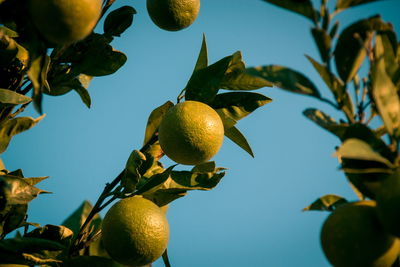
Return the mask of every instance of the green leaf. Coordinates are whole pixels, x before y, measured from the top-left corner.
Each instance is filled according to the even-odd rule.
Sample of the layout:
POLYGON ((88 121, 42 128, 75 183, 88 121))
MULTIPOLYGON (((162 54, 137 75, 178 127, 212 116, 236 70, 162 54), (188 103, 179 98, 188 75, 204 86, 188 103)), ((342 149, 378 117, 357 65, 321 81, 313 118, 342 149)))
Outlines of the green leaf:
POLYGON ((221 83, 228 68, 234 56, 228 56, 205 68, 200 69, 194 71, 185 88, 186 89, 185 96, 185 100, 193 100, 208 103, 212 102, 212 101, 217 94, 219 89, 221 88, 221 83))
POLYGON ((69 246, 73 236, 73 232, 68 228, 64 226, 53 225, 47 224, 47 225, 37 228, 26 234, 23 236, 28 237, 39 238, 54 241, 59 243, 67 247, 69 246))
POLYGON ((268 81, 263 78, 256 75, 252 75, 251 72, 247 71, 244 63, 242 60, 242 56, 240 51, 239 51, 235 53, 234 52, 232 60, 229 67, 226 72, 221 82, 221 88, 229 90, 253 90, 258 89, 264 87, 271 87, 274 85, 268 81))
POLYGON ((214 172, 216 169, 216 163, 213 161, 209 161, 211 162, 200 163, 202 164, 197 165, 192 168, 191 172, 199 172, 203 173, 206 172, 214 172))
POLYGON ((314 10, 312 3, 310 0, 304 0, 300 1, 296 0, 263 0, 265 1, 278 6, 282 8, 286 9, 304 16, 308 18, 314 22, 317 19, 318 15, 317 11, 314 10))
POLYGON ((169 177, 171 175, 172 169, 177 165, 173 165, 166 169, 164 172, 156 174, 149 178, 148 181, 139 188, 138 189, 135 193, 135 195, 140 195, 146 193, 148 194, 149 192, 154 190, 159 186, 163 184, 169 177))
POLYGON ((347 129, 349 125, 347 124, 342 124, 344 123, 339 124, 331 117, 318 109, 310 108, 303 111, 303 114, 308 118, 314 122, 321 127, 335 135, 341 139, 343 138, 347 129))
POLYGON ((170 108, 174 106, 174 105, 171 101, 167 101, 167 102, 153 110, 150 115, 148 119, 145 132, 145 136, 144 140, 143 145, 145 145, 151 140, 154 135, 158 130, 158 128, 164 116, 170 108))
POLYGON ((12 38, 18 37, 18 33, 9 28, 2 25, 0 27, 0 32, 2 32, 6 35, 12 38))
POLYGON ((203 34, 202 46, 201 47, 196 64, 194 70, 194 72, 198 71, 198 70, 206 68, 208 65, 208 56, 206 40, 205 34, 203 34))
POLYGON ((0 241, 0 258, 1 263, 13 263, 35 265, 39 265, 55 263, 59 263, 62 261, 55 259, 66 247, 57 242, 39 238, 27 237, 21 237, 23 238, 5 239, 0 241))
POLYGON ((258 108, 272 101, 273 100, 261 94, 249 92, 229 92, 217 95, 211 105, 214 109, 218 110, 224 114, 237 121, 245 117, 254 111, 258 108))
POLYGON ((384 56, 384 49, 381 36, 379 34, 376 38, 375 54, 376 58, 375 62, 372 65, 372 93, 379 113, 387 129, 389 134, 397 138, 400 138, 400 100, 397 91, 397 89, 388 75, 386 71, 384 56))
POLYGON ((125 172, 121 182, 124 187, 126 193, 127 192, 133 192, 135 189, 138 182, 141 177, 139 170, 141 167, 146 161, 146 157, 143 153, 138 150, 134 150, 130 155, 127 161, 125 169, 125 172))
POLYGON ((369 41, 369 37, 368 33, 374 31, 391 30, 392 26, 382 21, 379 16, 375 16, 358 21, 347 27, 340 35, 334 52, 336 67, 340 77, 345 83, 350 82, 359 69, 366 56, 366 46, 369 41))
POLYGON ((91 107, 91 98, 89 92, 86 88, 82 87, 76 87, 75 90, 77 92, 81 99, 84 104, 89 108, 91 107))
POLYGON ((240 147, 250 155, 253 157, 254 157, 253 151, 252 150, 249 144, 243 134, 234 126, 230 128, 225 130, 225 136, 227 137, 240 147))
POLYGON ((345 141, 339 148, 335 154, 341 158, 358 160, 379 162, 383 164, 390 168, 394 167, 392 163, 387 159, 382 156, 378 153, 374 151, 372 147, 367 143, 359 139, 354 138, 350 138, 345 141))
POLYGON ((29 185, 33 186, 46 179, 50 177, 48 176, 44 176, 46 177, 34 177, 24 178, 24 181, 28 183, 29 185))
POLYGON ((135 9, 133 7, 129 6, 123 6, 109 13, 106 18, 104 22, 103 28, 105 33, 113 36, 117 36, 119 37, 126 29, 130 27, 133 21, 133 16, 137 13, 135 9))
POLYGON ((353 117, 354 109, 352 101, 349 94, 346 90, 346 88, 343 83, 337 76, 330 72, 326 66, 319 63, 310 56, 306 55, 307 59, 311 62, 313 66, 317 71, 334 96, 339 106, 349 117, 353 117))
POLYGON ((49 70, 50 64, 50 57, 46 55, 42 56, 42 55, 32 61, 31 65, 27 73, 29 78, 31 81, 34 89, 33 92, 33 102, 36 110, 42 115, 42 92, 46 90, 51 90, 47 80, 47 74, 49 70))
POLYGON ((381 1, 383 0, 337 0, 336 5, 336 11, 341 11, 347 8, 354 7, 360 5, 369 3, 374 2, 381 1))
POLYGON ((13 136, 14 136, 24 131, 28 130, 37 124, 40 120, 44 118, 45 114, 35 119, 34 119, 30 117, 20 117, 7 120, 1 123, 0 124, 0 154, 4 152, 7 148, 13 136))
MULTIPOLYGON (((0 203, 0 239, 9 233, 20 227, 24 226, 27 214, 28 206, 27 204, 23 204, 11 205, 0 203)), ((1 200, 0 198, 0 202, 2 202, 1 200)))
POLYGON ((0 107, 1 105, 6 106, 10 106, 24 104, 28 103, 33 100, 32 99, 26 96, 15 92, 10 90, 0 88, 0 107))
POLYGON ((276 86, 294 93, 302 94, 316 97, 320 99, 320 94, 318 90, 314 84, 305 76, 301 73, 283 66, 275 65, 268 65, 264 66, 254 67, 252 68, 248 68, 248 71, 254 75, 257 75, 271 82, 276 86))
POLYGON ((333 211, 342 205, 348 203, 348 201, 342 197, 341 197, 337 195, 330 194, 319 198, 310 205, 304 208, 303 211, 317 210, 318 211, 333 211))
POLYGON ((330 35, 323 29, 322 28, 314 27, 316 28, 312 28, 311 32, 315 42, 317 45, 319 53, 323 62, 328 62, 329 58, 330 60, 331 39, 330 35))
MULTIPOLYGON (((87 217, 91 211, 93 207, 91 203, 89 201, 85 200, 66 220, 64 220, 62 224, 73 231, 75 236, 77 235, 81 227, 85 221, 87 217)), ((97 231, 100 227, 101 219, 99 214, 96 214, 93 219, 90 227, 93 227, 93 231, 97 231)))

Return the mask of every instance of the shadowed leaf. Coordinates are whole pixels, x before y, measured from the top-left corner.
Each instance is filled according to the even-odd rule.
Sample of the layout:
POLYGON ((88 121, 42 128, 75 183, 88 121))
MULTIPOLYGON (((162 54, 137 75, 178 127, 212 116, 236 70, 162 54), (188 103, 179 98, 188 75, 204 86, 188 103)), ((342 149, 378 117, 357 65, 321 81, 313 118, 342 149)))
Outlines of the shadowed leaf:
POLYGON ((256 75, 265 79, 273 83, 277 87, 287 90, 294 93, 302 94, 316 97, 320 99, 320 94, 318 90, 314 84, 305 76, 299 72, 283 66, 275 65, 265 65, 267 66, 262 66, 250 68, 247 69, 251 74, 256 75))
POLYGON ((312 28, 311 32, 316 44, 320 55, 323 62, 327 62, 329 60, 330 56, 331 42, 331 38, 329 34, 323 29, 319 28, 312 28))
POLYGON ((35 229, 30 232, 27 233, 23 236, 28 237, 39 238, 54 241, 59 243, 67 247, 70 245, 71 240, 73 236, 73 232, 68 228, 64 226, 53 225, 47 224, 47 225, 35 229))
POLYGON ((123 6, 109 13, 106 18, 104 22, 103 28, 105 33, 113 36, 117 36, 119 37, 126 29, 130 27, 133 21, 134 14, 138 13, 137 12, 133 7, 129 6, 123 6))
POLYGON ((330 194, 319 198, 310 205, 303 209, 303 211, 309 211, 313 210, 322 211, 333 211, 340 206, 344 204, 348 203, 348 201, 342 197, 336 195, 330 194))
POLYGON ((201 47, 196 64, 194 70, 194 72, 207 67, 208 65, 208 56, 206 40, 205 34, 203 34, 202 46, 201 47))
POLYGON ((280 7, 294 12, 304 16, 308 18, 313 21, 315 21, 318 16, 317 12, 313 9, 312 1, 308 0, 300 0, 302 1, 296 0, 263 0, 265 1, 280 7))
POLYGON ((172 171, 172 169, 177 165, 173 165, 168 168, 163 172, 158 174, 156 174, 149 178, 148 181, 139 188, 138 189, 135 193, 137 195, 148 193, 163 184, 169 177, 172 171))
POLYGON ((139 171, 140 167, 146 162, 146 156, 138 150, 134 150, 130 155, 128 159, 126 164, 124 176, 122 178, 121 182, 126 192, 133 192, 135 189, 138 182, 141 177, 141 175, 139 171))
POLYGON ((303 114, 318 125, 323 128, 335 135, 341 139, 343 138, 346 130, 349 125, 347 124, 338 124, 333 118, 319 110, 312 108, 310 108, 303 111, 303 114))
POLYGON ((167 101, 167 102, 153 110, 150 115, 148 119, 146 127, 144 140, 143 145, 146 145, 157 131, 160 124, 164 116, 170 108, 174 106, 174 105, 171 101, 167 101))

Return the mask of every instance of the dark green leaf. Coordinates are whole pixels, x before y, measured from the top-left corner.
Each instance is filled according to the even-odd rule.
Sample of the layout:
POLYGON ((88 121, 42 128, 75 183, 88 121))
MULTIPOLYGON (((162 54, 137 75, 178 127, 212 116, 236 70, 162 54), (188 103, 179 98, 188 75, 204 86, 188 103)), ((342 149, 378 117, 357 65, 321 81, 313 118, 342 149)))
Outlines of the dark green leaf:
POLYGON ((375 62, 372 65, 372 93, 380 115, 387 129, 389 134, 397 138, 400 138, 400 100, 398 95, 397 90, 391 79, 388 75, 386 71, 384 56, 384 48, 381 37, 379 34, 376 38, 375 54, 376 58, 375 62))
POLYGON ((82 87, 76 87, 75 90, 77 92, 81 99, 84 104, 89 108, 91 107, 91 98, 89 92, 86 88, 82 87))
POLYGON ((4 106, 25 104, 30 102, 32 99, 24 95, 11 91, 12 90, 2 89, 0 87, 0 106, 2 105, 4 106))
POLYGON ((171 180, 167 184, 167 188, 163 189, 163 188, 159 190, 163 191, 176 190, 210 190, 214 188, 218 184, 225 174, 225 172, 221 172, 222 168, 218 168, 212 172, 201 172, 179 171, 173 171, 170 176, 171 180))
POLYGON ((256 75, 265 79, 271 82, 276 86, 282 89, 288 90, 288 91, 301 94, 312 96, 319 98, 320 94, 318 90, 314 84, 305 76, 299 72, 282 66, 276 65, 267 65, 260 67, 248 68, 248 70, 251 74, 256 75))
POLYGON ((234 126, 230 128, 225 130, 225 136, 227 137, 235 143, 253 157, 254 157, 253 151, 252 150, 249 144, 243 134, 234 126))
POLYGON ((130 27, 133 21, 133 16, 137 13, 135 9, 133 7, 129 6, 123 6, 109 13, 105 19, 103 28, 105 33, 114 36, 120 36, 126 29, 130 27))
POLYGON ((17 176, 19 178, 24 178, 24 175, 22 169, 18 169, 7 173, 8 175, 17 176))
POLYGON ((339 23, 340 25, 339 21, 336 21, 332 28, 331 29, 329 33, 329 35, 331 39, 335 38, 339 27, 339 23))
POLYGON ((254 111, 258 108, 272 101, 273 100, 261 94, 248 92, 229 92, 217 95, 211 105, 215 109, 220 111, 231 118, 237 121, 245 117, 254 111))
POLYGON ((242 60, 242 56, 240 51, 239 51, 235 53, 234 52, 233 57, 227 70, 221 82, 221 88, 229 90, 253 90, 258 89, 264 87, 272 87, 273 85, 272 83, 259 76, 251 74, 251 72, 246 70, 244 62, 242 60))
POLYGON ((379 1, 383 1, 381 0, 337 0, 336 5, 336 11, 340 11, 344 9, 360 5, 364 4, 379 1))
POLYGON ((177 165, 173 165, 166 169, 164 172, 156 174, 149 178, 147 182, 142 185, 135 193, 136 195, 140 195, 148 192, 153 190, 164 183, 169 177, 171 175, 172 169, 177 165))
POLYGON ((206 40, 205 34, 203 34, 203 37, 201 49, 199 53, 198 57, 194 70, 194 72, 207 67, 208 65, 208 56, 206 40))
POLYGON ((59 243, 67 247, 70 245, 71 240, 73 236, 73 232, 68 228, 64 226, 53 225, 47 224, 47 225, 37 228, 26 234, 23 236, 28 237, 39 238, 54 241, 59 243))
POLYGON ((194 100, 206 103, 210 103, 214 98, 217 95, 218 91, 221 87, 221 83, 228 68, 234 56, 228 56, 205 68, 200 69, 194 71, 188 83, 185 88, 186 89, 185 96, 185 100, 194 100))
POLYGON ((318 16, 317 11, 314 10, 312 3, 310 0, 300 0, 302 1, 296 0, 263 0, 265 1, 278 6, 285 9, 289 10, 304 16, 315 22, 318 16))
POLYGON ((192 168, 191 172, 202 172, 200 173, 207 172, 214 172, 216 168, 216 163, 213 161, 209 161, 211 162, 200 163, 202 164, 197 165, 192 168))
POLYGON ((24 131, 28 130, 37 124, 40 120, 44 118, 45 114, 35 119, 34 119, 30 117, 20 117, 7 120, 1 123, 0 124, 0 154, 4 152, 7 148, 13 136, 14 136, 24 131))
POLYGON ((141 176, 139 170, 144 162, 145 164, 146 159, 145 155, 138 150, 134 150, 130 155, 127 161, 125 169, 125 172, 121 182, 124 187, 125 191, 130 193, 134 191, 139 180, 141 176))
POLYGON ((50 63, 50 57, 46 55, 40 56, 33 60, 29 69, 27 73, 29 78, 31 81, 34 89, 33 92, 33 102, 36 109, 42 115, 42 92, 46 90, 50 90, 50 88, 47 79, 47 74, 49 69, 50 63))
POLYGON ((372 147, 367 143, 359 139, 354 138, 350 138, 345 141, 339 148, 336 153, 340 158, 359 160, 368 161, 378 162, 383 164, 390 168, 394 165, 387 159, 378 153, 374 151, 372 147))
POLYGON ((327 62, 330 58, 331 40, 331 38, 329 34, 323 29, 315 27, 316 28, 312 28, 312 34, 316 44, 317 44, 318 50, 320 54, 321 58, 323 62, 327 62))
POLYGON ((342 124, 344 123, 339 124, 331 117, 318 109, 310 108, 303 111, 303 114, 308 118, 314 122, 321 127, 335 135, 341 139, 343 138, 346 131, 349 125, 347 124, 342 124))
MULTIPOLYGON (((75 234, 76 236, 80 229, 93 207, 91 203, 86 200, 61 224, 63 225, 70 229, 74 232, 74 236, 75 234)), ((95 231, 99 229, 101 221, 100 215, 96 214, 93 219, 91 225, 94 229, 93 230, 95 231)))
POLYGON ((319 74, 334 96, 339 106, 349 117, 353 117, 354 109, 353 104, 348 92, 347 93, 346 88, 343 83, 337 76, 330 72, 326 66, 319 63, 312 58, 310 56, 306 55, 307 58, 312 64, 319 74))
POLYGON ((303 211, 317 210, 318 211, 333 211, 340 206, 344 204, 348 203, 348 201, 342 197, 336 195, 330 194, 319 198, 310 205, 303 209, 303 211))
POLYGON ((342 80, 346 83, 352 80, 352 79, 359 69, 366 56, 366 46, 369 41, 369 32, 376 31, 391 30, 392 26, 382 21, 378 15, 367 19, 360 20, 343 30, 338 39, 334 53, 335 58, 336 68, 342 80))
POLYGON ((157 131, 160 124, 164 116, 170 108, 174 106, 174 105, 171 101, 167 101, 167 102, 153 110, 150 115, 148 119, 145 132, 145 136, 144 140, 143 145, 146 145, 157 131))
MULTIPOLYGON (((0 203, 0 239, 6 235, 7 234, 20 227, 24 226, 27 214, 28 206, 27 204, 7 205, 6 203, 6 205, 2 207, 2 203, 0 203)), ((2 199, 0 199, 0 202, 2 202, 2 199)))

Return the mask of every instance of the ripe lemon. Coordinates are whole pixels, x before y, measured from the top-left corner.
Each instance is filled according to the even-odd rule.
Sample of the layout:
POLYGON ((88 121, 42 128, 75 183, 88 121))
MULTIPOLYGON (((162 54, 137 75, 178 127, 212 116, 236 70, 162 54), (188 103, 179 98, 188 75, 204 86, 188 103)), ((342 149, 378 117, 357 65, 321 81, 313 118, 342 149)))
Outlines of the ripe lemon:
POLYGON ((153 262, 161 256, 167 247, 169 236, 169 226, 164 212, 155 204, 151 201, 138 196, 124 199, 114 204, 106 214, 102 224, 102 240, 105 248, 112 259, 121 264, 131 266, 142 266, 153 262))
POLYGON ((400 238, 400 171, 398 170, 389 176, 382 184, 380 190, 377 195, 377 205, 378 215, 386 231, 395 236, 400 238))
POLYGON ((69 44, 83 39, 91 33, 97 22, 100 16, 102 8, 102 0, 29 0, 29 9, 31 17, 38 30, 49 42, 57 44, 69 44))
POLYGON ((181 30, 191 25, 196 19, 198 15, 200 8, 200 0, 147 0, 147 9, 150 17, 154 23, 162 29, 170 31, 176 31, 181 30))
POLYGON ((321 242, 324 253, 332 265, 336 267, 390 267, 396 259, 399 254, 400 244, 399 240, 385 232, 376 214, 376 203, 373 201, 360 201, 358 202, 350 203, 340 207, 330 215, 323 225, 321 233, 321 242))
POLYGON ((159 129, 159 138, 160 146, 167 156, 176 162, 187 165, 196 165, 207 161, 213 157, 219 150, 222 144, 224 136, 224 129, 222 121, 217 112, 206 104, 195 101, 186 101, 176 105, 169 110, 161 122, 159 129))

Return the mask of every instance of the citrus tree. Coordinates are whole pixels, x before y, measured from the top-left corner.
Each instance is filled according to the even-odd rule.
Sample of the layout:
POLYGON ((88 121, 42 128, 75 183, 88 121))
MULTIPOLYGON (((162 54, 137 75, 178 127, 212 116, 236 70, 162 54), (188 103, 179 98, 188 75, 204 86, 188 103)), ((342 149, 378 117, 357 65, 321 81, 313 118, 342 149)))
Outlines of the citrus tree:
MULTIPOLYGON (((19 265, 28 266, 147 266, 162 256, 166 266, 170 265, 167 253, 169 226, 165 215, 169 203, 184 196, 191 190, 209 190, 216 187, 225 174, 225 168, 217 166, 211 159, 220 150, 223 139, 227 137, 253 157, 252 149, 235 123, 270 101, 269 97, 251 91, 274 84, 246 69, 240 50, 212 64, 208 63, 206 39, 204 35, 200 52, 192 74, 184 89, 177 91, 177 97, 172 101, 168 100, 149 114, 142 147, 133 150, 126 162, 125 168, 114 179, 107 183, 94 205, 86 201, 60 225, 41 225, 27 220, 29 202, 40 195, 48 192, 35 186, 48 177, 24 177, 22 169, 8 170, 0 160, 0 264, 7 266, 19 265), (167 167, 160 161, 165 154, 177 163, 167 167), (98 213, 112 204, 103 221, 98 213), (176 164, 186 165, 187 170, 175 170, 176 164)), ((90 108, 91 100, 88 88, 91 80, 99 76, 112 75, 128 61, 126 55, 112 47, 113 40, 121 36, 131 25, 136 11, 130 5, 111 10, 114 0, 83 0, 0 0, 0 154, 5 151, 15 135, 30 129, 44 118, 42 105, 43 95, 61 96, 74 91, 79 94, 84 104, 90 108), (25 108, 32 103, 39 114, 37 118, 22 116, 25 108)), ((166 1, 162 0, 147 0, 147 6, 150 17, 160 28, 171 31, 184 29, 194 22, 199 11, 201 1, 189 0, 166 1)))
POLYGON ((324 98, 320 91, 310 79, 299 71, 281 65, 268 65, 249 68, 248 71, 271 82, 278 87, 291 92, 308 96, 327 104, 341 113, 342 117, 335 119, 321 110, 309 107, 302 113, 309 119, 339 139, 340 143, 335 152, 343 172, 359 200, 349 201, 340 196, 331 194, 321 197, 303 210, 320 210, 332 212, 323 224, 321 234, 321 244, 326 257, 333 266, 398 266, 399 245, 400 183, 399 169, 400 107, 399 93, 400 89, 400 44, 393 26, 378 15, 356 21, 340 31, 339 22, 335 16, 346 9, 377 1, 371 0, 337 0, 334 5, 328 5, 328 0, 322 0, 319 8, 314 8, 312 1, 281 0, 264 0, 270 3, 301 15, 312 22, 311 32, 320 56, 319 60, 306 56, 331 93, 332 98, 324 98))

